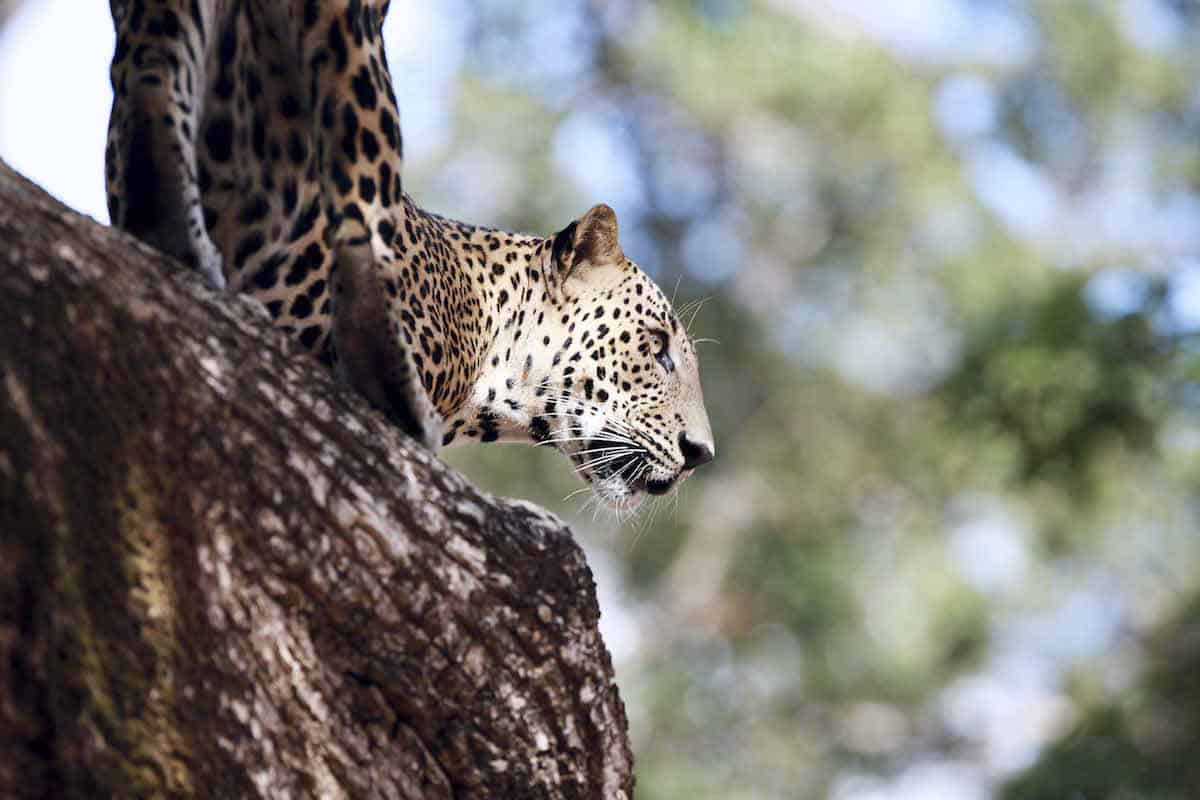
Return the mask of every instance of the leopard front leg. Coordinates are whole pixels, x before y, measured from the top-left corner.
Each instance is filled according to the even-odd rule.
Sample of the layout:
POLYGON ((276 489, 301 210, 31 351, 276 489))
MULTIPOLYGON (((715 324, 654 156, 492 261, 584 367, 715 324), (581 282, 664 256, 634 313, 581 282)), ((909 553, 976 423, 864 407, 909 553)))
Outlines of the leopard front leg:
POLYGON ((402 148, 398 113, 383 47, 382 28, 388 5, 385 0, 326 0, 316 19, 306 20, 304 52, 309 53, 310 93, 323 203, 330 223, 326 231, 327 244, 336 252, 332 278, 333 339, 340 374, 405 431, 432 451, 440 447, 442 420, 425 387, 411 347, 393 314, 386 287, 388 271, 395 266, 394 239, 406 220, 401 186, 402 148))
POLYGON ((153 4, 132 0, 112 0, 111 5, 117 40, 110 73, 114 94, 106 154, 106 181, 110 214, 113 224, 193 267, 215 288, 225 287, 221 255, 207 234, 197 176, 194 136, 198 124, 205 87, 205 59, 218 0, 165 0, 153 4))
POLYGON ((345 241, 340 244, 333 273, 333 334, 337 371, 344 380, 365 396, 396 425, 429 450, 436 451, 441 447, 442 419, 427 394, 409 348, 400 334, 397 321, 391 317, 389 305, 378 274, 378 267, 368 244, 362 240, 355 242, 345 241))

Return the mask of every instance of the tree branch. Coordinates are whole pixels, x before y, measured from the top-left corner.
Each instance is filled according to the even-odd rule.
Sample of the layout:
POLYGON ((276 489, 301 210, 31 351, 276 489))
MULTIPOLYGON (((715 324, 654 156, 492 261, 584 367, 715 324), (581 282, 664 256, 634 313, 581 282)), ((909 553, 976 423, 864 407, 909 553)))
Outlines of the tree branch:
POLYGON ((0 796, 308 796, 560 798, 632 796, 631 758, 623 709, 602 640, 591 573, 568 528, 536 506, 483 495, 435 457, 413 446, 270 324, 254 300, 213 294, 173 262, 118 232, 71 213, 0 162, 0 664, 0 796))

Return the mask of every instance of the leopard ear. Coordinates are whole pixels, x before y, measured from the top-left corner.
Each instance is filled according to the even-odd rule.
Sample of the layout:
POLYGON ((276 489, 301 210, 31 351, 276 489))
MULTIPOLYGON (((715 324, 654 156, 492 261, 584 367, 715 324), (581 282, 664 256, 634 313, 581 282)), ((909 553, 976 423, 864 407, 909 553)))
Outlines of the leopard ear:
POLYGON ((621 250, 618 239, 618 227, 616 215, 612 208, 604 204, 599 204, 590 209, 578 222, 575 238, 575 251, 577 259, 597 265, 609 263, 620 264, 624 261, 624 255, 621 250))
POLYGON ((554 237, 552 249, 553 258, 564 279, 582 264, 598 266, 608 264, 623 265, 624 255, 619 245, 617 219, 614 211, 608 205, 600 204, 589 210, 583 217, 567 226, 554 237))

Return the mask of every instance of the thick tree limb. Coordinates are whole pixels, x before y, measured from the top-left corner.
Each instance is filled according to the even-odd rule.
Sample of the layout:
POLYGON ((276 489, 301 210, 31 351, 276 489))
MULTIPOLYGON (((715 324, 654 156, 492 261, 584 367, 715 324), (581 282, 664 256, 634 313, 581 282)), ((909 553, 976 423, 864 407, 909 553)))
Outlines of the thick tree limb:
POLYGON ((483 495, 436 458, 414 447, 270 325, 252 300, 212 294, 179 267, 129 238, 70 212, 0 163, 0 748, 0 797, 189 795, 209 797, 629 797, 633 785, 625 716, 601 637, 591 574, 568 529, 544 510, 483 495))

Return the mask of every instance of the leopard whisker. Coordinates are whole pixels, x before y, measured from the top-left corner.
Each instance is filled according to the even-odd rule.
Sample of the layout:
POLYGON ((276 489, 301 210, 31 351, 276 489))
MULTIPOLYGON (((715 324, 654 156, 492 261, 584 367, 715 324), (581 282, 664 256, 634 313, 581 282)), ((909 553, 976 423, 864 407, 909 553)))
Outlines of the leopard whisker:
MULTIPOLYGON (((602 430, 607 429, 606 433, 611 433, 631 435, 635 432, 633 428, 627 424, 601 414, 599 414, 602 422, 601 426, 602 430)), ((577 419, 577 415, 567 412, 551 412, 541 415, 545 417, 560 417, 569 420, 577 419)), ((590 438, 601 438, 600 433, 596 436, 590 438)))
POLYGON ((575 466, 575 472, 581 472, 585 470, 590 470, 601 465, 629 457, 630 453, 621 453, 619 454, 593 459, 575 466))
POLYGON ((587 492, 591 489, 591 485, 585 485, 572 491, 567 495, 563 499, 561 502, 565 503, 582 493, 587 492))
POLYGON ((622 437, 580 436, 572 436, 568 437, 550 437, 538 443, 538 446, 549 444, 557 444, 581 441, 584 442, 610 442, 620 445, 626 445, 640 448, 642 446, 632 440, 622 437))
POLYGON ((546 417, 558 417, 570 420, 581 418, 584 413, 601 419, 603 427, 615 429, 619 431, 632 433, 634 429, 632 425, 614 417, 595 407, 582 409, 583 413, 577 413, 573 410, 545 412, 539 416, 546 417))
POLYGON ((695 301, 688 309, 691 313, 685 328, 689 333, 691 328, 703 307, 711 298, 711 295, 695 301))

